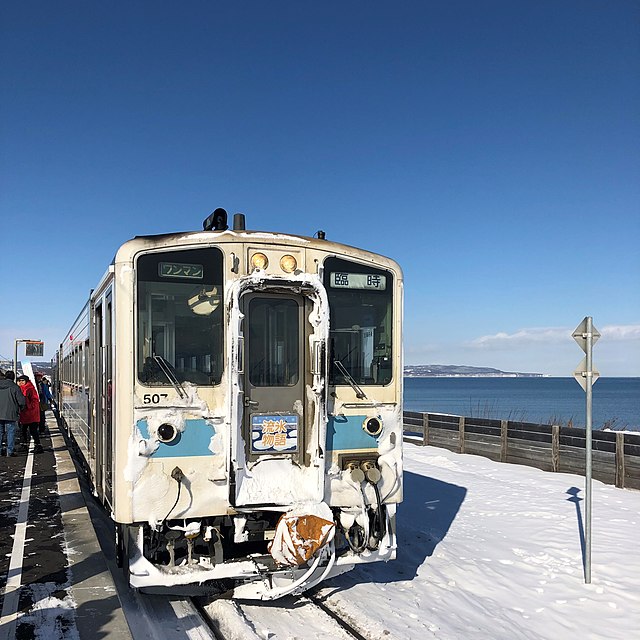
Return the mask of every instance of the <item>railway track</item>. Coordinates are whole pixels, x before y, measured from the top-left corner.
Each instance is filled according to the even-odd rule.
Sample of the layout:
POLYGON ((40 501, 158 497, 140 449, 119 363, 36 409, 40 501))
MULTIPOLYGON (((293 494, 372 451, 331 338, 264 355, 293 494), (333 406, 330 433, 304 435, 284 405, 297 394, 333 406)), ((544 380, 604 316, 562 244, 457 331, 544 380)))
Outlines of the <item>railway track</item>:
POLYGON ((368 640, 372 640, 366 629, 356 623, 347 622, 317 595, 286 597, 274 602, 261 602, 218 599, 210 602, 198 601, 198 608, 212 630, 217 640, 368 640))
MULTIPOLYGON (((203 598, 171 598, 136 594, 134 606, 129 605, 127 618, 133 640, 143 640, 160 637, 167 640, 378 640, 361 624, 343 619, 339 613, 326 605, 317 596, 287 597, 276 602, 242 601, 227 599, 208 600, 203 598)), ((385 640, 392 640, 388 635, 385 640)))

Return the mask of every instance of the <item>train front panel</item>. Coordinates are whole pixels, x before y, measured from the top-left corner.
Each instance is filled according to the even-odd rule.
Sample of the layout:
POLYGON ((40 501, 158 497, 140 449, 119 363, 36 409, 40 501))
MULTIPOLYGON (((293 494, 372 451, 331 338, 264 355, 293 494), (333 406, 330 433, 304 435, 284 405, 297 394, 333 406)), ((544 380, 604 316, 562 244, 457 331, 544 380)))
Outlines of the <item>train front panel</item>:
POLYGON ((402 275, 395 262, 360 250, 320 240, 262 233, 225 231, 132 239, 121 247, 114 262, 114 366, 108 389, 113 409, 113 510, 118 554, 132 586, 148 591, 190 592, 235 590, 237 597, 272 598, 301 591, 360 562, 392 559, 395 554, 395 506, 402 498, 401 357, 402 275))

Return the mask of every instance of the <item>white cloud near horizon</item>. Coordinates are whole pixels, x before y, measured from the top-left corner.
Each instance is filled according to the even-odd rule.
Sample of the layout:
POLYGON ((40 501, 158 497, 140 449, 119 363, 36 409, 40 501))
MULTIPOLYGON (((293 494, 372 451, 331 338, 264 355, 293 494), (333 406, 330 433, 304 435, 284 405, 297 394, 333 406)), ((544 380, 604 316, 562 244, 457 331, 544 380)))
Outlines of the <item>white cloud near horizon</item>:
MULTIPOLYGON (((534 372, 557 376, 571 375, 584 355, 571 336, 575 327, 532 327, 482 336, 473 339, 435 343, 431 341, 423 342, 420 335, 412 335, 405 341, 405 360, 407 364, 431 364, 435 363, 493 367, 505 371, 534 372)), ((603 377, 640 377, 640 324, 615 325, 611 324, 603 327, 596 325, 602 336, 595 346, 595 364, 603 377)))
MULTIPOLYGON (((481 336, 467 343, 469 347, 488 350, 500 350, 519 349, 527 345, 542 344, 555 344, 563 342, 570 338, 574 330, 566 327, 544 327, 540 328, 524 328, 512 333, 501 332, 491 335, 481 336)), ((614 341, 631 341, 640 340, 640 325, 606 325, 602 329, 598 329, 601 334, 601 340, 614 341)))

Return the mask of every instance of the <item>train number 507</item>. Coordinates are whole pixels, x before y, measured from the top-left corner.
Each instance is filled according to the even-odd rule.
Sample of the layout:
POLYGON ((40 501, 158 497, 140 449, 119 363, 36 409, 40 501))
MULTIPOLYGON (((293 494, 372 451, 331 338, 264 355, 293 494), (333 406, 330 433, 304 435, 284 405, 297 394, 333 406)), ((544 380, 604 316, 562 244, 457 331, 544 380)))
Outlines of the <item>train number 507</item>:
POLYGON ((161 394, 144 394, 143 399, 144 404, 159 404, 161 401, 161 399, 167 399, 169 394, 163 393, 161 394))

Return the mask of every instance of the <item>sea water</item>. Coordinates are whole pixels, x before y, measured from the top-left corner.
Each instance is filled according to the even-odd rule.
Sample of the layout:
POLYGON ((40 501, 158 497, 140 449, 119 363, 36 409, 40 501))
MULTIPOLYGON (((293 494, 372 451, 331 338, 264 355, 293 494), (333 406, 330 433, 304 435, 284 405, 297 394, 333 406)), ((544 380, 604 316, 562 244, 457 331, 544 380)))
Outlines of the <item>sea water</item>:
MULTIPOLYGON (((404 409, 408 411, 439 413, 529 422, 544 424, 551 423, 585 428, 586 394, 574 378, 522 378, 426 377, 426 378, 404 378, 404 409)), ((640 431, 640 378, 599 378, 593 387, 593 429, 609 428, 640 431)))

